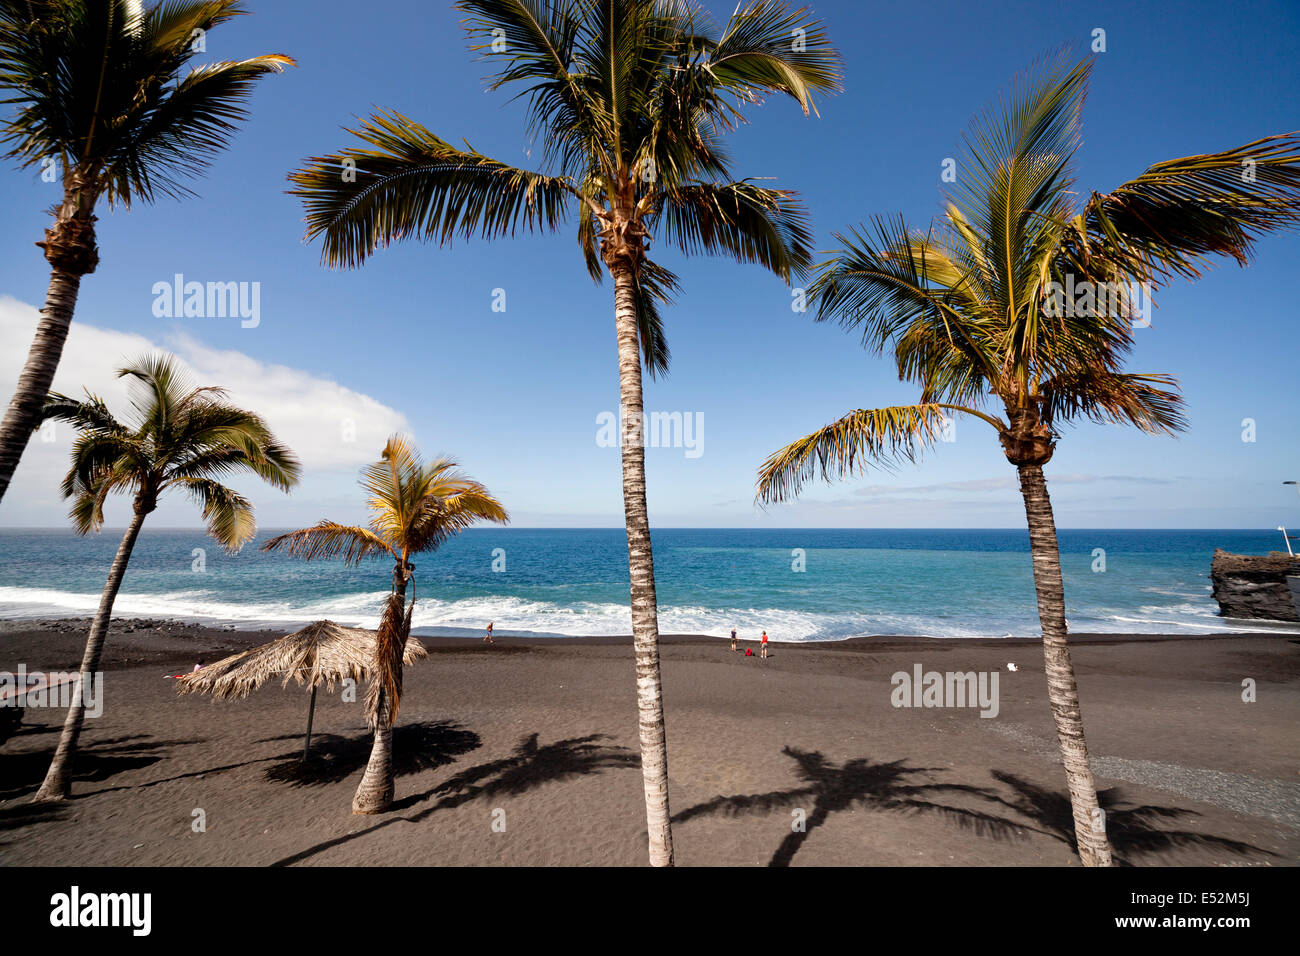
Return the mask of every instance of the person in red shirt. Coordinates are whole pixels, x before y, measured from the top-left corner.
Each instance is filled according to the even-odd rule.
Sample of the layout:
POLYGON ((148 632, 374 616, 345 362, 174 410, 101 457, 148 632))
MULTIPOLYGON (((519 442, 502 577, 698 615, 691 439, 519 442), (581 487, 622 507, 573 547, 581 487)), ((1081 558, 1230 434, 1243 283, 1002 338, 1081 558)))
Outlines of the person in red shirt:
POLYGON ((765 630, 763 630, 761 638, 761 650, 760 657, 764 659, 768 658, 768 637, 765 630))

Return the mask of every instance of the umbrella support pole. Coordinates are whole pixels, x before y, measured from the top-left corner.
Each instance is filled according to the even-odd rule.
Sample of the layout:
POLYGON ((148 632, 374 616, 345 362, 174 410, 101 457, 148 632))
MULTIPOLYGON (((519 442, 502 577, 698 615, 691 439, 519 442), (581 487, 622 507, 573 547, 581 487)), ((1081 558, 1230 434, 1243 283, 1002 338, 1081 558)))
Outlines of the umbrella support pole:
POLYGON ((304 761, 308 758, 310 747, 314 711, 316 700, 317 688, 313 686, 311 693, 303 756, 304 761))

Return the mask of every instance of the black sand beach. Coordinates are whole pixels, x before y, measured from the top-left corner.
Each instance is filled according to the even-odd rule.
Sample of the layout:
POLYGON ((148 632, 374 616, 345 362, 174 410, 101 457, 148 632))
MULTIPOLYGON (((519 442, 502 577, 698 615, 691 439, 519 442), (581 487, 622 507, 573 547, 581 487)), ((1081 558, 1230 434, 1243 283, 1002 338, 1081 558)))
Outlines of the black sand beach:
MULTIPOLYGON (((70 802, 36 807, 28 802, 45 772, 64 711, 29 707, 21 729, 0 748, 0 865, 158 865, 637 865, 645 863, 644 803, 639 772, 630 638, 464 640, 423 638, 431 658, 408 669, 396 734, 397 804, 388 814, 363 818, 348 812, 371 743, 360 705, 323 693, 317 705, 312 759, 300 762, 308 694, 270 684, 244 701, 221 703, 177 694, 171 676, 279 635, 158 622, 115 622, 106 650, 104 716, 87 721, 70 802)), ((662 648, 676 859, 682 865, 1077 865, 1037 640, 939 640, 879 636, 825 644, 774 644, 769 661, 730 652, 725 640, 669 635, 662 648), (923 670, 999 672, 998 716, 983 719, 976 708, 895 708, 891 675, 923 670)), ((1293 865, 1300 854, 1300 640, 1282 635, 1200 637, 1092 635, 1071 638, 1095 771, 1117 859, 1131 865, 1293 865), (1246 678, 1256 681, 1256 702, 1241 699, 1246 678)), ((84 623, 26 622, 0 626, 0 669, 75 670, 84 643, 84 623)))

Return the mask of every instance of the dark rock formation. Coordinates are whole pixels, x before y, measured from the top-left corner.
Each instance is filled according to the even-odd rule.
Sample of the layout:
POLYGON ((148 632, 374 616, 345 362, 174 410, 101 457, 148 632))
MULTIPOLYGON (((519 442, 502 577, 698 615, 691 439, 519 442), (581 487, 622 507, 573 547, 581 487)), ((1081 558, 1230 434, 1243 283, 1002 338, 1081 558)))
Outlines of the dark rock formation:
POLYGON ((1213 556, 1211 572, 1213 594, 1224 616, 1285 621, 1300 621, 1300 617, 1292 588, 1294 583, 1300 588, 1300 582, 1289 582, 1288 577, 1300 577, 1300 559, 1275 551, 1265 556, 1239 555, 1216 549, 1213 556))

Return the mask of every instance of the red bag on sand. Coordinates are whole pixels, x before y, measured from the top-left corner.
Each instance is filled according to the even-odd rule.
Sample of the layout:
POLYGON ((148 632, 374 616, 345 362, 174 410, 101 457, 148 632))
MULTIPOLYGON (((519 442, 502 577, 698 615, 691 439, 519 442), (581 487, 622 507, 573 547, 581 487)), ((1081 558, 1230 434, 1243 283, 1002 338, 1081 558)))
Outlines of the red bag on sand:
POLYGON ((745 654, 745 656, 753 656, 753 652, 752 648, 747 648, 745 654))

